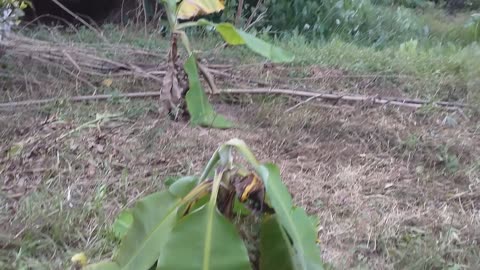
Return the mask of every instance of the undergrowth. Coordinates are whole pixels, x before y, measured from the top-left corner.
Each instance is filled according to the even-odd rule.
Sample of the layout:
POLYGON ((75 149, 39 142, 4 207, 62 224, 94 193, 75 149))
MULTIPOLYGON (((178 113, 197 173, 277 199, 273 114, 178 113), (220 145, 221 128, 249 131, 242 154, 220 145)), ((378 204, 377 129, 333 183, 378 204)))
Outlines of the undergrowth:
MULTIPOLYGON (((259 31, 258 35, 294 53, 296 58, 291 65, 300 67, 316 65, 325 68, 333 68, 347 71, 352 74, 365 75, 387 76, 393 87, 402 91, 406 96, 423 98, 435 100, 457 101, 475 104, 480 103, 480 61, 480 47, 476 42, 465 45, 454 41, 461 38, 452 35, 463 35, 461 31, 454 30, 463 27, 463 19, 458 23, 450 23, 446 29, 441 25, 447 25, 438 18, 434 20, 438 25, 431 34, 433 38, 426 40, 422 38, 417 39, 413 38, 401 43, 393 42, 382 48, 377 48, 370 46, 365 46, 360 43, 347 41, 339 37, 326 41, 311 41, 298 33, 275 38, 259 31), (440 39, 452 41, 439 42, 440 39)), ((192 45, 193 49, 204 51, 200 55, 208 61, 213 62, 219 62, 249 64, 264 61, 244 48, 229 48, 221 49, 222 42, 207 31, 197 31, 192 34, 199 36, 192 45)), ((103 28, 103 32, 111 44, 126 44, 130 47, 151 50, 160 54, 165 53, 168 46, 168 40, 156 32, 151 31, 146 34, 137 28, 123 28, 111 25, 107 25, 103 28)), ((65 42, 84 43, 100 47, 107 45, 102 42, 95 33, 83 28, 65 35, 59 30, 37 28, 24 31, 25 34, 46 40, 65 42)))

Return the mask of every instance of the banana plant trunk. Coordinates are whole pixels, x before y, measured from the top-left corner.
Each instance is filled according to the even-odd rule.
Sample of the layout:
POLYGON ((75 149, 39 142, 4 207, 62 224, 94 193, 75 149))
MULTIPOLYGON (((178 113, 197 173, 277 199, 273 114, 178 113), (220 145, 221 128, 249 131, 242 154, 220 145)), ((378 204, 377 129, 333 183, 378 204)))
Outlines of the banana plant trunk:
POLYGON ((168 55, 167 64, 167 68, 161 91, 161 96, 160 98, 163 104, 163 108, 175 119, 186 113, 184 100, 186 92, 188 91, 188 79, 183 67, 183 64, 178 54, 178 33, 172 33, 171 36, 170 50, 168 55))

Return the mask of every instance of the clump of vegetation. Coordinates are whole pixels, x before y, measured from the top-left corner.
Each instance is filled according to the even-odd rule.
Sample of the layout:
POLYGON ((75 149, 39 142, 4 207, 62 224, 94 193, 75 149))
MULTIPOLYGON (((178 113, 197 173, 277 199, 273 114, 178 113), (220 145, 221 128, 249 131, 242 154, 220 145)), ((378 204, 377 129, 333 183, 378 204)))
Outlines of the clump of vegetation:
MULTIPOLYGON (((162 88, 162 98, 166 107, 176 118, 179 114, 179 106, 181 106, 182 98, 185 97, 188 112, 190 115, 192 123, 205 126, 211 126, 219 128, 227 128, 233 125, 223 117, 215 113, 212 106, 210 105, 199 80, 197 66, 199 65, 196 57, 190 45, 191 43, 185 31, 186 28, 199 26, 210 27, 216 30, 229 45, 245 45, 254 52, 259 54, 275 62, 288 62, 293 60, 293 56, 279 48, 265 42, 246 32, 236 29, 231 23, 225 23, 217 24, 203 19, 181 23, 178 20, 187 20, 198 16, 211 14, 220 11, 224 9, 224 4, 218 0, 210 0, 198 1, 194 3, 187 1, 182 1, 177 5, 177 1, 173 0, 162 0, 168 20, 171 33, 171 39, 167 67, 167 72, 164 78, 162 88), (184 68, 179 64, 177 43, 180 39, 188 54, 188 59, 185 64, 184 68), (185 72, 189 82, 187 86, 185 83, 185 72)), ((207 70, 200 65, 200 69, 211 87, 212 92, 218 92, 211 76, 207 70)))
POLYGON ((12 27, 20 22, 20 19, 23 15, 23 10, 29 5, 29 1, 17 0, 2 0, 0 3, 0 40, 7 34, 10 32, 12 27))
POLYGON ((326 40, 334 36, 343 38, 347 40, 355 40, 362 43, 369 44, 383 45, 393 40, 404 40, 422 35, 423 25, 411 11, 403 7, 388 8, 372 4, 369 0, 355 1, 350 0, 344 1, 338 1, 334 0, 322 1, 309 0, 293 1, 281 0, 283 1, 267 1, 266 4, 268 10, 264 24, 271 31, 278 32, 281 36, 293 31, 307 36, 312 39, 319 40, 317 39, 326 40))
MULTIPOLYGON (((316 219, 308 216, 304 210, 293 205, 292 198, 281 180, 279 169, 272 163, 260 164, 242 140, 234 139, 221 146, 213 155, 200 176, 187 176, 168 183, 168 190, 151 194, 139 200, 133 209, 122 212, 114 225, 114 231, 122 240, 111 261, 102 262, 86 266, 86 269, 133 269, 146 270, 154 268, 159 269, 281 269, 323 269, 323 264, 316 246, 316 219), (255 255, 249 257, 247 248, 236 228, 241 221, 253 215, 260 228, 259 233, 248 237, 258 239, 257 243, 253 243, 255 255), (234 161, 233 150, 237 150, 247 161, 249 168, 234 161)), ((85 266, 86 262, 85 256, 78 254, 71 259, 80 265, 85 266)))

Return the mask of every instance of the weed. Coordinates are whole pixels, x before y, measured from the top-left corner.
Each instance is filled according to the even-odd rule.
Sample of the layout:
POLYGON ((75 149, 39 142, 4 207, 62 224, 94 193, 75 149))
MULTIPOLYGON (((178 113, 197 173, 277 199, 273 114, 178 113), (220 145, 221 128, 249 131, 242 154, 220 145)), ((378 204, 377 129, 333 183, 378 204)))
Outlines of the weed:
POLYGON ((447 172, 451 173, 455 173, 459 170, 460 164, 458 157, 454 154, 449 151, 448 146, 444 145, 443 145, 439 147, 437 155, 438 161, 443 165, 447 172))
POLYGON ((436 236, 413 230, 404 232, 403 235, 395 240, 396 244, 396 248, 392 248, 388 250, 391 260, 394 261, 394 269, 463 269, 465 260, 470 260, 478 263, 480 259, 478 252, 473 244, 465 249, 459 250, 457 244, 460 240, 458 234, 458 230, 451 228, 443 232, 436 236))
POLYGON ((416 150, 418 146, 421 141, 419 137, 418 136, 414 134, 410 134, 405 140, 402 144, 410 151, 412 151, 416 150))

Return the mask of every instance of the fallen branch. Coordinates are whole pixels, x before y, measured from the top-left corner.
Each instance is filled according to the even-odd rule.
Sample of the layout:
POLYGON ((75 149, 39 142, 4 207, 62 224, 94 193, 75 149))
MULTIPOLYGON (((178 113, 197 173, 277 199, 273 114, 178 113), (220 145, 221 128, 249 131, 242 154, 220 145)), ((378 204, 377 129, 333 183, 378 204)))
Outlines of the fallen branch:
POLYGON ((214 94, 219 92, 218 87, 217 87, 214 79, 210 71, 212 71, 201 63, 197 63, 198 67, 201 73, 204 77, 208 84, 211 90, 210 93, 214 94))
POLYGON ((437 102, 417 99, 413 99, 394 97, 365 96, 361 95, 347 95, 331 93, 325 93, 313 91, 306 91, 286 89, 278 89, 259 88, 255 89, 229 89, 221 90, 222 93, 243 94, 279 94, 299 96, 308 97, 312 97, 327 100, 357 102, 370 102, 374 104, 385 105, 392 105, 419 108, 425 105, 431 104, 431 105, 447 109, 450 108, 471 108, 472 106, 460 103, 442 102, 437 102))
POLYGON ((287 113, 307 103, 319 97, 320 97, 320 95, 316 95, 316 96, 309 97, 309 98, 303 101, 298 103, 295 105, 284 111, 284 113, 287 113))
MULTIPOLYGON (((309 91, 300 91, 288 89, 278 89, 258 88, 256 89, 219 89, 218 94, 275 94, 299 96, 308 98, 305 102, 301 102, 300 105, 315 99, 330 100, 336 103, 340 101, 355 102, 368 102, 372 104, 385 105, 392 105, 417 109, 425 105, 430 105, 447 110, 457 110, 461 108, 471 108, 473 107, 465 104, 442 102, 434 102, 425 100, 398 98, 384 98, 375 96, 348 95, 329 93, 325 93, 309 91)), ((94 101, 105 100, 112 98, 138 98, 157 97, 161 95, 161 92, 154 91, 156 92, 148 92, 128 93, 115 95, 103 94, 105 95, 76 96, 63 99, 70 102, 94 101)), ((32 100, 4 103, 0 103, 0 109, 11 109, 17 107, 24 106, 41 105, 55 102, 61 98, 49 98, 51 99, 32 100)))

